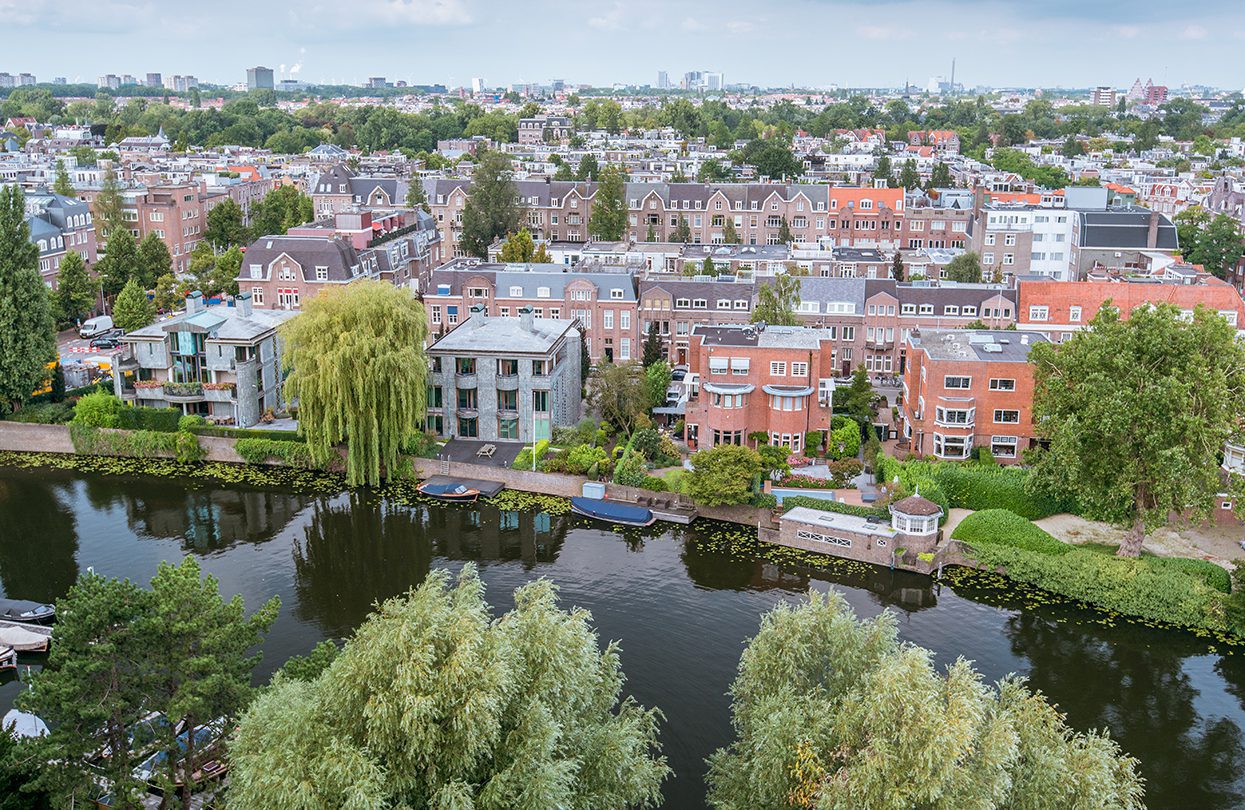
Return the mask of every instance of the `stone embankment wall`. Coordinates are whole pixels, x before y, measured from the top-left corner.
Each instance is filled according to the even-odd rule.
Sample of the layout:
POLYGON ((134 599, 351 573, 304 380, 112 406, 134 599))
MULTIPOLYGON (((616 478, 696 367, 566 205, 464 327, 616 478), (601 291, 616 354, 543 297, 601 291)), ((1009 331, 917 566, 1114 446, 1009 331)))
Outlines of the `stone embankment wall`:
MULTIPOLYGON (((75 454, 68 426, 64 425, 47 425, 0 421, 0 451, 75 454)), ((246 463, 234 448, 235 439, 221 437, 199 436, 198 440, 206 453, 206 460, 229 463, 246 463)), ((280 464, 276 459, 269 463, 280 464)))

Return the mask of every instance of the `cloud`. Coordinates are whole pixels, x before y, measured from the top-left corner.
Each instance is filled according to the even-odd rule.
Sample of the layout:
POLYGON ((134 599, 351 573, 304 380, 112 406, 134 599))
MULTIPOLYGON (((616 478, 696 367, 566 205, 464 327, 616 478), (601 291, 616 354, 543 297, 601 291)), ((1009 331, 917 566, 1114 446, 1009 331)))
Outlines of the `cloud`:
POLYGON ((698 20, 691 17, 686 17, 681 24, 681 28, 686 31, 693 32, 700 32, 706 30, 706 26, 698 20))
POLYGON ((1187 40, 1200 40, 1205 39, 1208 35, 1207 29, 1199 25, 1194 24, 1190 24, 1181 32, 1180 38, 1187 40))
MULTIPOLYGON (((341 6, 336 3, 329 5, 320 5, 320 10, 324 12, 331 10, 336 25, 348 24, 352 21, 365 24, 375 22, 394 25, 434 26, 470 25, 474 20, 465 0, 355 0, 350 6, 350 14, 340 15, 341 6)), ((326 17, 316 15, 317 23, 326 17)))
POLYGON ((886 26, 862 25, 855 29, 856 35, 863 39, 878 41, 894 41, 910 39, 913 35, 911 31, 886 26))
POLYGON ((1110 30, 1117 36, 1124 39, 1134 39, 1141 33, 1141 29, 1137 26, 1131 25, 1116 25, 1110 30))
POLYGON ((588 26, 598 30, 609 31, 621 29, 624 11, 621 3, 615 3, 609 10, 602 14, 588 19, 588 26))
POLYGON ((746 20, 733 20, 726 23, 726 27, 729 32, 736 35, 751 34, 756 30, 756 26, 752 21, 746 20))

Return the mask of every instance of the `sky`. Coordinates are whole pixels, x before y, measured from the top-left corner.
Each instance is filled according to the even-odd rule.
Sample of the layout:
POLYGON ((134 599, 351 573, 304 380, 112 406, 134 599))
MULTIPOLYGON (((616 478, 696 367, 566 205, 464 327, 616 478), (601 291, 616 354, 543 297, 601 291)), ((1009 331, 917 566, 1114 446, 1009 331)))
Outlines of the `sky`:
POLYGON ((956 79, 967 86, 1126 87, 1139 77, 1171 86, 1202 84, 1238 90, 1245 86, 1245 3, 1240 0, 1035 0, 523 0, 309 0, 288 4, 243 0, 0 0, 0 71, 34 73, 41 82, 56 76, 93 83, 99 74, 192 74, 204 81, 227 84, 243 81, 246 67, 265 64, 287 77, 310 81, 361 84, 369 75, 421 84, 470 85, 471 77, 483 77, 488 87, 557 79, 600 86, 615 83, 655 84, 658 70, 666 70, 674 83, 688 70, 721 71, 727 81, 773 86, 839 87, 925 85, 932 76, 949 74, 952 57, 957 59, 956 79))

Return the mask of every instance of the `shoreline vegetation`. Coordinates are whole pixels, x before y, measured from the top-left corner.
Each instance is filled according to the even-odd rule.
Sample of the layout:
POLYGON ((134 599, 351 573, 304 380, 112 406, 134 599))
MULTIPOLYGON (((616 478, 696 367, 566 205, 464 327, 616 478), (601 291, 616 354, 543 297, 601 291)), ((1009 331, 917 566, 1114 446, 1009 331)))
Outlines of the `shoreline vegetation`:
MULTIPOLYGON (((1190 633, 1224 654, 1239 654, 1234 648, 1245 647, 1245 638, 1232 632, 1226 623, 1182 621, 1182 617, 1168 618, 1158 611, 1139 609, 1110 600, 1095 602, 1058 585, 1053 579, 1029 576, 1027 568, 1012 574, 996 570, 1005 555, 1041 554, 1024 550, 1028 543, 994 542, 983 556, 997 568, 981 569, 951 564, 931 586, 939 590, 944 584, 963 597, 1002 609, 1042 610, 1054 612, 1057 621, 1068 620, 1059 613, 1085 611, 1094 617, 1077 616, 1075 620, 1113 628, 1123 624, 1190 633)), ((349 491, 344 473, 279 466, 216 462, 178 463, 175 459, 0 451, 0 468, 68 470, 99 475, 162 477, 229 486, 233 485, 280 490, 293 494, 331 496, 349 491)), ((870 564, 762 542, 755 528, 698 517, 696 542, 699 551, 720 554, 737 561, 753 560, 844 577, 862 577, 877 568, 870 564)), ((508 489, 481 501, 503 510, 538 510, 553 515, 570 515, 569 498, 508 489)), ((365 489, 373 495, 406 506, 456 507, 419 494, 416 480, 400 480, 365 489)), ((1116 561, 1142 566, 1155 563, 1121 560, 1106 554, 1069 546, 1077 555, 1090 555, 1108 566, 1116 561)), ((1223 590, 1206 583, 1205 571, 1166 573, 1196 579, 1203 588, 1224 598, 1223 590)), ((635 541, 655 530, 613 527, 614 533, 635 541)), ((966 540, 958 527, 953 538, 970 546, 980 539, 966 540)), ((1065 544, 1047 535, 1040 543, 1065 544)), ((1182 558, 1141 558, 1147 560, 1169 561, 1182 558)), ((1069 554, 1058 554, 1061 566, 1069 554)), ((1012 515, 1016 521, 1028 523, 1027 519, 1012 515)), ((662 525, 661 533, 672 529, 662 525)))

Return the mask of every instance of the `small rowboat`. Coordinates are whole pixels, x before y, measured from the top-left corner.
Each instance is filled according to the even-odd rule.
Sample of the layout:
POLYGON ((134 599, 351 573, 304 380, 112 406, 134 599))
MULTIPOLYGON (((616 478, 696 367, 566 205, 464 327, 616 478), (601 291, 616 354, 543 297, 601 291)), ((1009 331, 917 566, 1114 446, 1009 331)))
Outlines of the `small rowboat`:
POLYGON ((571 497, 572 511, 578 514, 605 521, 622 525, 642 527, 650 525, 657 519, 652 511, 646 508, 600 499, 581 497, 571 497))
POLYGON ((17 665, 17 656, 16 652, 12 647, 4 646, 0 646, 0 670, 11 669, 16 669, 17 665))
POLYGON ((56 612, 54 606, 33 601, 10 599, 0 599, 0 620, 29 624, 49 624, 54 620, 56 612))
POLYGON ((434 484, 426 482, 417 487, 419 492, 430 497, 445 501, 456 502, 474 502, 480 494, 479 490, 460 484, 434 484))
POLYGON ((9 647, 21 652, 46 652, 50 647, 52 629, 38 625, 29 625, 0 620, 0 646, 9 647))

